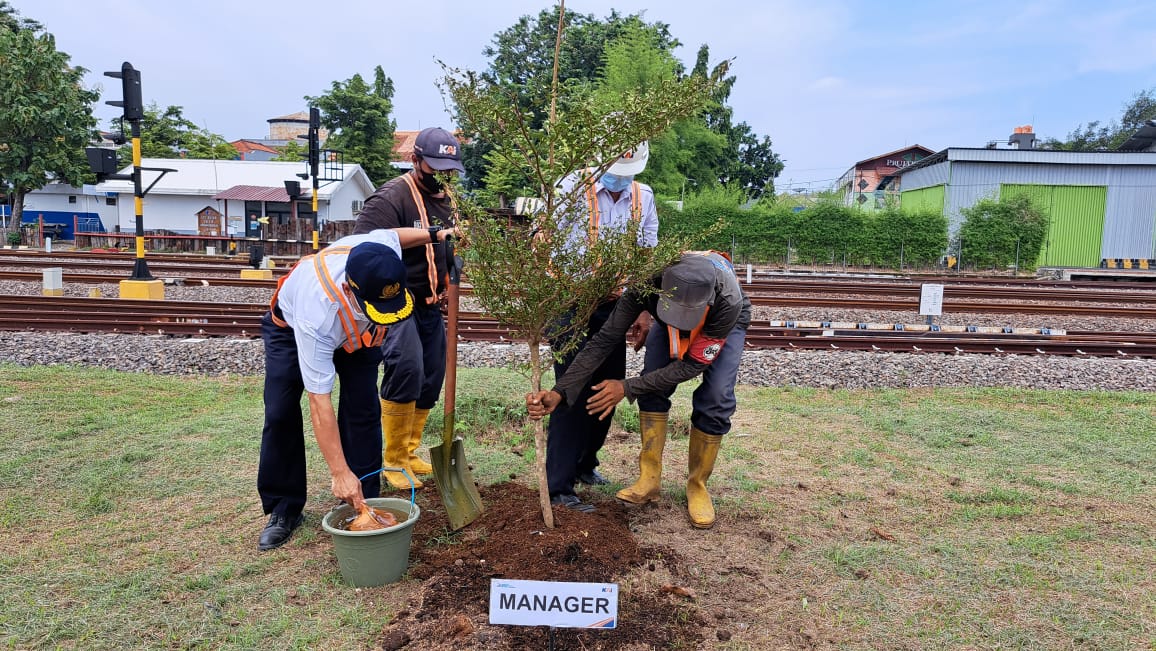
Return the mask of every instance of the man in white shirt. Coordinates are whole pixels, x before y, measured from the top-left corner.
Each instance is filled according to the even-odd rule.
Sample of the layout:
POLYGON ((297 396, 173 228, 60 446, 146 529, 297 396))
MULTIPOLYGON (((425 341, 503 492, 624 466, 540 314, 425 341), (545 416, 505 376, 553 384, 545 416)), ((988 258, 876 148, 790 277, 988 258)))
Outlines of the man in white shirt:
MULTIPOLYGON (((415 299, 406 286, 406 268, 401 259, 401 247, 423 245, 432 237, 427 229, 380 230, 341 238, 315 255, 304 257, 280 283, 262 323, 266 365, 264 392, 265 415, 257 483, 263 509, 270 517, 260 537, 257 549, 265 551, 284 545, 303 520, 307 484, 304 433, 300 403, 302 391, 307 392, 311 420, 317 444, 329 468, 333 495, 357 508, 366 498, 379 496, 382 456, 379 402, 377 398, 377 370, 381 360, 380 344, 389 326, 411 317, 415 299), (335 410, 331 397, 336 382, 340 381, 339 407, 335 410)), ((440 234, 443 239, 453 231, 447 229, 440 234)))
MULTIPOLYGON (((568 175, 559 183, 558 194, 564 197, 574 197, 571 210, 581 212, 572 220, 574 228, 569 241, 579 248, 607 232, 625 232, 631 221, 638 221, 637 243, 640 249, 657 246, 658 221, 653 190, 648 186, 633 179, 645 169, 648 158, 648 143, 644 142, 619 157, 600 177, 592 177, 593 169, 580 170, 568 175), (585 190, 574 190, 582 183, 585 190)), ((598 485, 609 483, 596 469, 599 464, 597 454, 604 444, 611 421, 587 414, 583 405, 593 392, 588 389, 573 405, 564 405, 555 410, 548 424, 547 461, 547 477, 552 503, 585 512, 594 510, 592 505, 580 501, 575 492, 575 483, 598 485)), ((555 377, 562 377, 578 353, 606 322, 617 303, 617 296, 608 296, 599 305, 584 327, 569 336, 580 338, 577 344, 554 366, 555 377)), ((620 341, 594 372, 586 387, 606 380, 623 380, 626 372, 626 341, 620 341)), ((644 312, 631 330, 630 339, 636 350, 644 343, 650 322, 649 314, 644 312)), ((571 319, 567 315, 558 327, 566 329, 571 319)))

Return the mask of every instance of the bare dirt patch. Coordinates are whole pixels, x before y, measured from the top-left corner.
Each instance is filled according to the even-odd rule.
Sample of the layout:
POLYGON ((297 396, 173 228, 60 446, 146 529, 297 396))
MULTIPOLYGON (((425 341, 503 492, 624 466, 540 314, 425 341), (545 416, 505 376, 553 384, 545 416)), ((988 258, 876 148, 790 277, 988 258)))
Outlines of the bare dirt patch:
POLYGON ((481 488, 486 510, 478 520, 452 536, 435 490, 423 491, 420 504, 424 510, 415 530, 409 577, 422 582, 411 602, 380 632, 375 645, 385 649, 510 649, 547 648, 547 628, 494 626, 488 625, 488 603, 491 578, 554 581, 632 583, 620 591, 618 628, 611 630, 556 629, 555 649, 609 649, 696 648, 703 631, 704 618, 690 596, 694 593, 677 582, 683 575, 681 557, 667 546, 641 545, 629 528, 627 508, 607 498, 594 499, 599 510, 587 515, 556 506, 554 530, 543 526, 536 492, 515 482, 481 488), (632 573, 659 575, 663 580, 639 582, 627 578, 632 573))

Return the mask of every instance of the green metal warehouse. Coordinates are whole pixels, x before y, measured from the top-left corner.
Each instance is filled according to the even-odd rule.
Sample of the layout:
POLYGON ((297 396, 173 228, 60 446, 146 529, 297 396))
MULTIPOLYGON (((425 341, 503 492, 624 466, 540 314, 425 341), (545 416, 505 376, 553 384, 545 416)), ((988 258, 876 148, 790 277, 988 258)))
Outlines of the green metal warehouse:
POLYGON ((952 235, 957 232, 963 218, 961 211, 982 199, 1027 194, 1047 211, 1052 223, 1038 265, 1062 267, 1098 267, 1103 259, 1156 259, 1156 151, 1075 152, 1031 149, 947 148, 895 173, 899 176, 901 206, 905 209, 933 209, 947 215, 952 235))

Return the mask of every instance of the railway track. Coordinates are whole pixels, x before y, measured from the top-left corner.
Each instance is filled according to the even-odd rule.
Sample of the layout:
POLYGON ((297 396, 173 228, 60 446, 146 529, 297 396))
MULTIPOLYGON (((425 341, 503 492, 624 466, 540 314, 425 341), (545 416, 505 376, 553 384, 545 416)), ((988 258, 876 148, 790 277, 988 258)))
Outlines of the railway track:
MULTIPOLYGON (((764 320, 754 322, 748 332, 748 349, 847 350, 953 354, 1008 354, 1156 358, 1156 333, 1112 332, 1045 332, 1037 331, 987 332, 988 328, 973 332, 934 332, 927 330, 883 330, 862 328, 848 324, 783 324, 764 320)), ((187 337, 259 337, 261 317, 267 307, 260 304, 211 304, 202 302, 144 301, 64 297, 0 296, 0 330, 17 331, 90 333, 132 333, 187 337)), ((519 339, 495 320, 479 313, 462 311, 459 322, 459 339, 468 342, 515 342, 519 339)))
MULTIPOLYGON (((944 289, 943 309, 947 312, 1100 316, 1120 318, 1156 319, 1156 291, 1148 290, 1110 292, 1106 291, 977 287, 960 288, 949 286, 944 289)), ((919 286, 892 284, 866 284, 843 282, 786 281, 776 280, 749 284, 744 287, 755 305, 778 307, 828 307, 833 309, 887 311, 916 311, 919 304, 919 286)), ((274 289, 275 280, 243 279, 238 276, 191 275, 186 269, 182 275, 172 278, 170 282, 186 285, 245 287, 274 289)), ((91 268, 62 273, 63 282, 71 284, 101 284, 128 277, 127 265, 123 274, 107 269, 100 273, 91 268)), ((41 271, 0 271, 0 280, 39 282, 43 276, 41 271)), ((472 294, 469 286, 463 286, 463 296, 472 294)))

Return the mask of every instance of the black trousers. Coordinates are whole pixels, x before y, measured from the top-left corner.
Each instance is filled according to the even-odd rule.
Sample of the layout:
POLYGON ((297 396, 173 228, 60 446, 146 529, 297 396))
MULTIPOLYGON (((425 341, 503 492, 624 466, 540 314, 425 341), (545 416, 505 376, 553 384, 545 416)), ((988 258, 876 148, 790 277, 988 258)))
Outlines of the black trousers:
POLYGON ((383 358, 383 372, 380 394, 382 399, 400 403, 416 402, 416 409, 431 409, 436 403, 441 392, 446 372, 446 356, 447 350, 446 325, 440 310, 435 307, 414 308, 413 317, 391 326, 381 347, 383 358))
MULTIPOLYGON (((594 373, 574 405, 560 406, 549 416, 546 467, 550 496, 574 493, 575 478, 580 474, 592 471, 599 465, 597 454, 604 444, 612 419, 612 414, 601 420, 586 412, 586 402, 595 393, 590 387, 606 379, 624 380, 626 372, 626 342, 622 340, 594 373)), ((580 344, 554 365, 555 379, 562 376, 589 339, 606 323, 617 301, 607 301, 600 305, 588 321, 586 333, 578 333, 580 344)), ((560 326, 564 328, 569 324, 572 316, 561 319, 560 326)))
MULTIPOLYGON (((264 387, 265 420, 261 443, 257 485, 264 513, 274 513, 294 517, 303 511, 307 499, 306 454, 301 403, 304 387, 298 363, 298 354, 293 329, 276 326, 268 313, 262 318, 262 336, 265 346, 266 373, 264 387)), ((340 349, 333 355, 338 380, 339 397, 336 408, 340 439, 346 462, 358 478, 382 467, 382 435, 380 423, 380 404, 377 393, 377 370, 381 360, 381 348, 372 345, 350 353, 340 349)), ((380 476, 375 475, 361 481, 365 498, 380 496, 380 476)))

